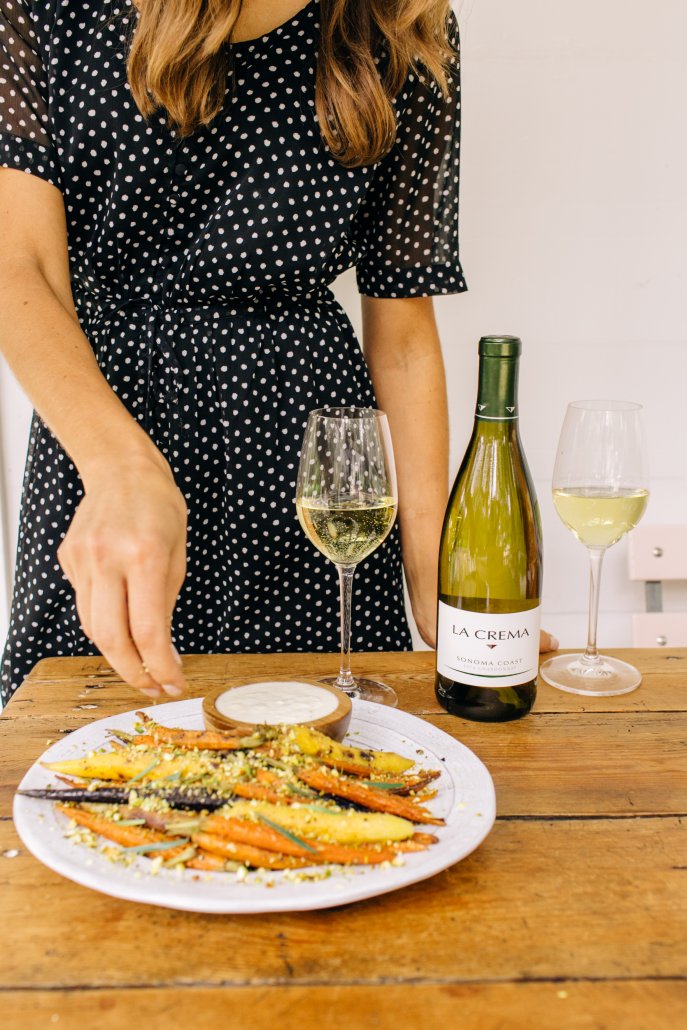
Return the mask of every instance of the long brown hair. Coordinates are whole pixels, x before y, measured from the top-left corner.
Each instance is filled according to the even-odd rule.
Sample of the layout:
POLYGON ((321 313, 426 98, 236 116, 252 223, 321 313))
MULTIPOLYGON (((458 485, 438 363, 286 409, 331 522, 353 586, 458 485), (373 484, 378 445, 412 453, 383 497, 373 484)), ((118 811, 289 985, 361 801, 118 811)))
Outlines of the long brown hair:
MULTIPOLYGON (((447 68, 454 55, 447 36, 450 0, 320 0, 320 39, 318 48, 315 103, 321 134, 332 155, 347 168, 374 163, 388 152, 395 138, 396 124, 392 99, 398 94, 410 69, 433 78, 445 96, 449 92, 447 68), (374 59, 385 52, 385 74, 381 78, 374 59)), ((211 122, 224 104, 231 37, 243 0, 133 0, 139 12, 128 60, 128 75, 134 100, 144 117, 164 108, 171 123, 183 137, 211 122)))

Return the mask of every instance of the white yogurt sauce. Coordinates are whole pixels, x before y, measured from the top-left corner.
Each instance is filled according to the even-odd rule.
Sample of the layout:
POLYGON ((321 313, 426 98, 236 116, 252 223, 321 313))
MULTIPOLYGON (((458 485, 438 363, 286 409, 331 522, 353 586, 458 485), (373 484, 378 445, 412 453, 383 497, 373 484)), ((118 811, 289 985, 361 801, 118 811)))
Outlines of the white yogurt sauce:
POLYGON ((296 681, 263 681, 230 689, 220 695, 215 702, 217 710, 226 717, 241 722, 274 725, 283 723, 296 724, 320 719, 334 712, 338 703, 335 695, 315 685, 296 681))

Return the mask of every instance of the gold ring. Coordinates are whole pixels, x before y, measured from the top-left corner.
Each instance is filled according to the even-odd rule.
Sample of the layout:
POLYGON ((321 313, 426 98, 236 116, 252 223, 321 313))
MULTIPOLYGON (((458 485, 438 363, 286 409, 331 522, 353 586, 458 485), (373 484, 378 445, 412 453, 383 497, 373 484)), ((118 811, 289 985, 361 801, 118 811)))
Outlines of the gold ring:
POLYGON ((141 668, 142 673, 147 675, 151 674, 149 669, 145 663, 142 663, 141 668))

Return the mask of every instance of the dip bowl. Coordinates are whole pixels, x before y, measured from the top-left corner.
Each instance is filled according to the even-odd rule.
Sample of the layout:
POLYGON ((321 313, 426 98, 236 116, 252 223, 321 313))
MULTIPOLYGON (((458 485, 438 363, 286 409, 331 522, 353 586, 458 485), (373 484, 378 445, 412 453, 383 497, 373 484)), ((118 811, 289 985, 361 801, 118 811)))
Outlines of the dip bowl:
POLYGON ((255 680, 232 686, 221 686, 208 693, 203 700, 203 717, 207 728, 233 733, 249 735, 258 727, 264 725, 307 725, 338 741, 342 740, 349 726, 352 710, 351 700, 345 693, 329 685, 315 681, 293 680, 255 680))

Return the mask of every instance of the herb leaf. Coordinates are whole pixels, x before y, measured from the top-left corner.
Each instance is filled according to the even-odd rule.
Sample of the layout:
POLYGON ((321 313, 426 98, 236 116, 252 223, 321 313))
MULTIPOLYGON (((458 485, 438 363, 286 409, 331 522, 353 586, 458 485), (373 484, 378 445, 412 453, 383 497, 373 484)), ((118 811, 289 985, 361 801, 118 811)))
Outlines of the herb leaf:
POLYGON ((145 776, 160 764, 160 759, 156 758, 145 768, 135 776, 131 778, 128 782, 129 785, 141 779, 145 776))
POLYGON ((258 819, 265 824, 286 838, 300 847, 312 853, 316 853, 316 849, 307 843, 295 834, 261 814, 258 814, 258 819))
POLYGON ((179 838, 174 840, 149 843, 122 848, 123 853, 138 854, 145 854, 149 852, 168 850, 189 843, 189 838, 179 838))
POLYGON ((367 781, 362 781, 364 786, 377 789, 396 790, 404 787, 406 785, 402 782, 376 781, 365 780, 367 781))

